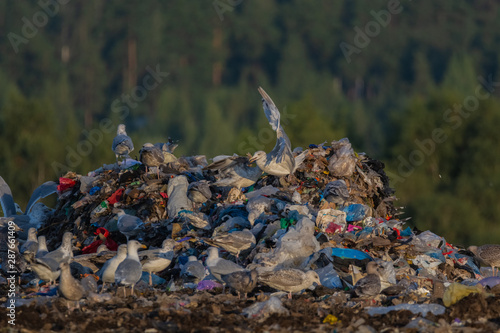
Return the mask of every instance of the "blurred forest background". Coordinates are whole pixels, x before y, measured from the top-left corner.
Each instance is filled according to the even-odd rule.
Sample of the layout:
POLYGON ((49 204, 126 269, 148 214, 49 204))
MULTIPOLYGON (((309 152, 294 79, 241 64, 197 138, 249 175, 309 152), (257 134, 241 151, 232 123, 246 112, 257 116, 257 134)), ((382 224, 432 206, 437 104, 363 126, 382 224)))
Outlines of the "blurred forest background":
POLYGON ((15 200, 24 206, 34 188, 46 180, 55 180, 68 169, 84 174, 116 159, 110 147, 118 124, 124 122, 135 144, 134 158, 144 142, 164 142, 169 135, 180 144, 176 155, 206 154, 208 158, 221 154, 243 154, 264 148, 269 151, 276 143, 263 113, 257 87, 262 85, 282 111, 284 126, 294 146, 305 146, 348 137, 356 150, 385 162, 400 201, 412 223, 422 230, 431 230, 456 244, 497 243, 500 236, 500 156, 498 149, 500 138, 500 53, 500 3, 496 1, 467 1, 463 0, 428 2, 406 1, 323 1, 237 0, 193 1, 82 1, 56 0, 26 1, 7 0, 0 2, 0 150, 0 173, 13 189, 15 200))

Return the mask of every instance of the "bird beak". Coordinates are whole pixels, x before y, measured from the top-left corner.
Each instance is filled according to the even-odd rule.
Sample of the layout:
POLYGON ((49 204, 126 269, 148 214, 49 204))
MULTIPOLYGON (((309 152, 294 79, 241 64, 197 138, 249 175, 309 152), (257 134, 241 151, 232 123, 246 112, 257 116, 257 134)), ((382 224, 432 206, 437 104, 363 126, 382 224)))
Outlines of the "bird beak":
POLYGON ((143 249, 147 249, 147 246, 143 244, 141 244, 141 248, 143 249))
POLYGON ((252 163, 258 158, 254 156, 253 155, 250 159, 249 157, 249 162, 252 163))

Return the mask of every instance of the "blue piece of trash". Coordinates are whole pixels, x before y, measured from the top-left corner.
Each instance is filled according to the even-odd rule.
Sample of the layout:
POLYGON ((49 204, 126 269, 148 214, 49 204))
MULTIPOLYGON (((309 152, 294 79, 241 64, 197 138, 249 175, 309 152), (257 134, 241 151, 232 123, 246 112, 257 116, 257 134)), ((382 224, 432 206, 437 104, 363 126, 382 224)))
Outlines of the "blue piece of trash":
POLYGON ((100 191, 101 187, 97 186, 96 186, 92 188, 91 189, 89 192, 90 195, 94 195, 96 193, 100 191))
POLYGON ((368 210, 368 207, 362 204, 352 204, 342 209, 346 214, 346 221, 349 222, 354 222, 362 220, 365 217, 368 210))
POLYGON ((366 253, 358 250, 346 248, 332 248, 332 256, 338 257, 344 259, 354 259, 363 260, 365 259, 374 260, 366 253))

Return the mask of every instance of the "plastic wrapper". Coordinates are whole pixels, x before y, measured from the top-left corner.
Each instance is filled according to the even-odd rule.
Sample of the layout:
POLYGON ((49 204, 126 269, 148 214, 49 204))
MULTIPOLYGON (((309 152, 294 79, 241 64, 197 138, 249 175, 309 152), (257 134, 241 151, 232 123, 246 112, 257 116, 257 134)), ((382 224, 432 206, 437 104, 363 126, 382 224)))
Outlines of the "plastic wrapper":
POLYGON ((332 175, 336 177, 350 177, 353 173, 355 169, 357 160, 353 150, 349 141, 346 137, 336 142, 332 142, 332 147, 334 150, 334 155, 330 157, 328 168, 332 175))

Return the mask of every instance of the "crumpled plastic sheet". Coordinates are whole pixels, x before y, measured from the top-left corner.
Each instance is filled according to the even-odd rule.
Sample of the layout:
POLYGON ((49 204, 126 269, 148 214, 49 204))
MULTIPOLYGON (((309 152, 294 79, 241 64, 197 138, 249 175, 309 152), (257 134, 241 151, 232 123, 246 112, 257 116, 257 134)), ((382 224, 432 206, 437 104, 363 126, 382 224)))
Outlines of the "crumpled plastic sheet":
POLYGON ((465 297, 473 293, 480 293, 484 291, 481 285, 469 286, 464 285, 460 283, 451 283, 445 291, 443 298, 443 304, 447 307, 454 304, 465 297))
POLYGON ((383 315, 393 311, 408 310, 415 314, 419 314, 425 316, 429 312, 435 315, 439 315, 444 314, 446 309, 444 306, 437 304, 413 304, 403 303, 397 305, 385 307, 367 307, 366 309, 367 313, 371 316, 376 315, 383 315))
POLYGON ((269 300, 262 302, 258 302, 253 304, 247 308, 243 309, 242 314, 249 318, 266 318, 272 314, 286 315, 290 314, 289 310, 285 308, 282 304, 281 300, 277 296, 272 296, 269 300))

